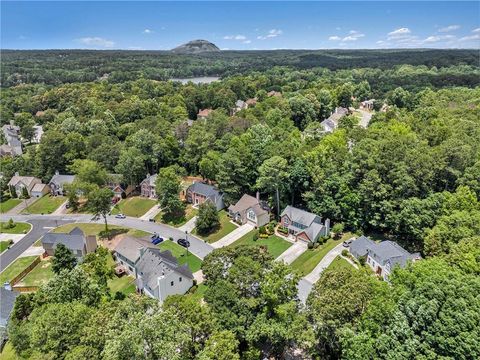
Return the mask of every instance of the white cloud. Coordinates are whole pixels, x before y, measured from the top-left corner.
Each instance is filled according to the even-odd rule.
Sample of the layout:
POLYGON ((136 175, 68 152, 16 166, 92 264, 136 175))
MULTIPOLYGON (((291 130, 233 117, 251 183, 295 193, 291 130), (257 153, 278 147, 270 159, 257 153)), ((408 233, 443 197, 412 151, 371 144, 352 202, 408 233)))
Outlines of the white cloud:
POLYGON ((480 33, 476 33, 473 35, 465 36, 459 39, 459 41, 464 42, 471 41, 480 40, 480 33))
POLYGON ((241 42, 245 44, 250 44, 251 42, 251 40, 245 40, 241 42))
POLYGON ((153 33, 153 30, 146 28, 148 29, 144 29, 143 33, 145 34, 149 34, 153 33))
MULTIPOLYGON (((349 42, 358 40, 360 38, 364 37, 365 35, 355 30, 350 30, 347 36, 343 37, 337 36, 330 36, 327 40, 334 41, 349 42)), ((342 45, 346 45, 344 44, 339 44, 342 45)))
POLYGON ((272 29, 265 35, 261 36, 257 36, 257 39, 262 40, 271 39, 269 38, 274 38, 284 33, 283 32, 283 31, 279 29, 272 29))
POLYGON ((242 41, 247 40, 246 36, 242 35, 226 35, 228 36, 224 36, 223 39, 228 40, 237 40, 242 41))
POLYGON ((421 42, 426 43, 431 43, 449 40, 454 40, 456 37, 453 35, 433 35, 428 37, 421 42))
POLYGON ((77 39, 77 41, 84 45, 94 47, 98 47, 109 48, 113 47, 115 43, 113 41, 105 39, 106 38, 96 37, 85 37, 83 38, 77 39))
POLYGON ((409 28, 407 28, 403 27, 405 28, 400 28, 390 32, 387 35, 392 38, 409 36, 408 35, 412 32, 411 31, 409 28))
POLYGON ((477 29, 473 29, 472 32, 475 33, 480 33, 480 28, 475 28, 477 29))
POLYGON ((333 41, 340 41, 341 39, 341 37, 337 36, 330 36, 328 39, 328 40, 333 41))
POLYGON ((457 30, 461 27, 458 25, 450 25, 439 29, 438 32, 448 32, 457 30))

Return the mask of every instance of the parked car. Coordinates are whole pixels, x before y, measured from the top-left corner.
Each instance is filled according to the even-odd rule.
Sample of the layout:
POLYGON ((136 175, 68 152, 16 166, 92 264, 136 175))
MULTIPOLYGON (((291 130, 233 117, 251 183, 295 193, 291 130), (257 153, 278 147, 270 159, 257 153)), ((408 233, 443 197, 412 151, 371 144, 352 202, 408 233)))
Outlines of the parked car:
POLYGON ((188 240, 181 238, 182 239, 178 239, 177 242, 180 245, 187 248, 190 247, 190 242, 188 240))
POLYGON ((349 247, 353 240, 351 239, 347 240, 343 242, 343 247, 349 247))
POLYGON ((150 222, 155 222, 155 219, 154 218, 150 218, 149 221, 150 222))
POLYGON ((121 219, 125 219, 127 217, 123 214, 121 213, 116 215, 115 214, 115 218, 121 219))
POLYGON ((155 245, 157 245, 164 241, 164 239, 160 237, 158 237, 151 242, 155 245))

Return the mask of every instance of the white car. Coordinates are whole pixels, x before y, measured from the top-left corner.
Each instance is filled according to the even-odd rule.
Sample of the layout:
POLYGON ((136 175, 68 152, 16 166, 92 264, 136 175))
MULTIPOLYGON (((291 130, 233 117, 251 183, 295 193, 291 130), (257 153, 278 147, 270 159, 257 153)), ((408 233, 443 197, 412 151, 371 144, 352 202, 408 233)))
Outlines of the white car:
POLYGON ((121 219, 125 219, 127 217, 123 214, 117 214, 116 216, 115 214, 115 218, 121 219))

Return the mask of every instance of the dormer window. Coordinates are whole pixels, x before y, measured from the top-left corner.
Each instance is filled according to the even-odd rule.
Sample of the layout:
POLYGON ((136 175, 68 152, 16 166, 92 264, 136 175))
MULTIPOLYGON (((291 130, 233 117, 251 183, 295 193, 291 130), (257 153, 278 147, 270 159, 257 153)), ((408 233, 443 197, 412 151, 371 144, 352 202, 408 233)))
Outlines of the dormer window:
POLYGON ((182 277, 179 277, 179 282, 182 282, 182 277))
POLYGON ((174 281, 171 281, 171 286, 174 286, 174 281))

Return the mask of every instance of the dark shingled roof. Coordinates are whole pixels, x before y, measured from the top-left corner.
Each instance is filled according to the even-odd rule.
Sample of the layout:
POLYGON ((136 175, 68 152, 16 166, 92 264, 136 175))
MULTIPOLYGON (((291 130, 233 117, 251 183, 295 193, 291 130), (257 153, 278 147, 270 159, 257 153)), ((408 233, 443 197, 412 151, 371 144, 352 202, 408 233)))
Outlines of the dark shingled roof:
POLYGON ((16 298, 19 294, 18 292, 14 291, 7 290, 2 286, 0 289, 0 327, 5 327, 7 323, 14 306, 16 298))

